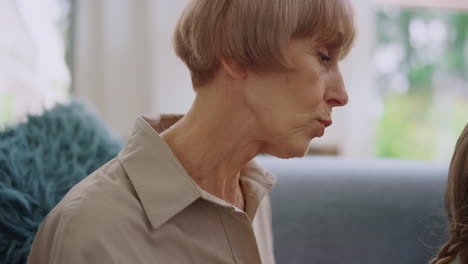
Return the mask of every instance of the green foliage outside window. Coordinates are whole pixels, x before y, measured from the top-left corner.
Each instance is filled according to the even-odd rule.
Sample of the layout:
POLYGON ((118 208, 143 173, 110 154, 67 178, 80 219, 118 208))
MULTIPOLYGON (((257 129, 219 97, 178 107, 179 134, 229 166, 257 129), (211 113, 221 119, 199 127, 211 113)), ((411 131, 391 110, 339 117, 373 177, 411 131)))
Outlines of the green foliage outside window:
POLYGON ((377 85, 384 101, 384 112, 378 124, 377 135, 377 156, 384 157, 436 160, 445 160, 450 159, 457 138, 468 121, 468 13, 459 11, 418 9, 382 8, 377 12, 378 20, 378 46, 376 51, 377 85))

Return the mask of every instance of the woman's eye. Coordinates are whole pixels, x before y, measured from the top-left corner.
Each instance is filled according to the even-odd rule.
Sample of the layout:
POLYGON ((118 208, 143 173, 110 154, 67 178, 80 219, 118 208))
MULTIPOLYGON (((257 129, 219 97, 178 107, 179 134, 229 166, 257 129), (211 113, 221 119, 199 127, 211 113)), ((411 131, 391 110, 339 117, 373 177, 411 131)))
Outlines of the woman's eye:
POLYGON ((320 55, 320 59, 323 61, 321 62, 328 63, 332 60, 332 58, 322 53, 320 55))

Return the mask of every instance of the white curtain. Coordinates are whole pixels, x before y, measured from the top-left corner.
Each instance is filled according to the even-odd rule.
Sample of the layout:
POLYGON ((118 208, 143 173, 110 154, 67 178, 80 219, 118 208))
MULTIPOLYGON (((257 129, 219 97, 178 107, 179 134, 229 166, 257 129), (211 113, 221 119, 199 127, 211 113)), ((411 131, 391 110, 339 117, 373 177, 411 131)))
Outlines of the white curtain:
POLYGON ((2 34, 0 41, 0 114, 9 115, 8 117, 3 116, 2 123, 6 122, 21 121, 29 113, 39 113, 46 107, 50 107, 56 102, 65 100, 67 87, 69 86, 70 77, 64 59, 64 42, 56 23, 61 14, 56 0, 44 0, 39 3, 29 1, 13 0, 0 0, 0 30, 2 34))
POLYGON ((124 137, 130 133, 135 120, 138 115, 144 113, 182 113, 187 111, 193 98, 189 73, 173 53, 171 43, 172 30, 181 11, 187 0, 173 1, 133 0, 78 0, 74 72, 74 82, 75 94, 86 98, 91 101, 106 122, 124 137))

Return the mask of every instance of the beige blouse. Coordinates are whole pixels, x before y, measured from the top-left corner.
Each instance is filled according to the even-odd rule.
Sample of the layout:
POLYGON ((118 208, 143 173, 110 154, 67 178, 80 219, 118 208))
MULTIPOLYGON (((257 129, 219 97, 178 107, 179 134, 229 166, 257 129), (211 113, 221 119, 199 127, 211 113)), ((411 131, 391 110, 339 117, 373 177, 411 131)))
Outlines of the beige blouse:
POLYGON ((140 116, 137 121, 135 128, 126 147, 112 160, 72 188, 59 204, 50 212, 41 225, 35 239, 27 263, 73 264, 84 263, 90 264, 123 263, 135 264, 142 263, 175 264, 193 263, 197 264, 220 263, 254 264, 259 263, 274 264, 271 222, 271 210, 267 193, 273 186, 276 180, 273 175, 265 171, 252 161, 241 172, 241 182, 246 200, 245 212, 226 202, 202 190, 186 172, 171 150, 158 134, 178 120, 182 116, 162 116, 155 119, 140 116))

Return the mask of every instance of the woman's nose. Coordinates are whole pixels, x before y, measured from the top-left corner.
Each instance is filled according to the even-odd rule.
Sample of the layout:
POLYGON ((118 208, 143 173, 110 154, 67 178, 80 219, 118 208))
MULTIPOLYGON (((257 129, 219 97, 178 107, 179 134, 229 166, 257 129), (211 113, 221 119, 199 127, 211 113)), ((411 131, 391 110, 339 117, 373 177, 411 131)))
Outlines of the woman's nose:
POLYGON ((327 85, 327 90, 325 96, 325 102, 332 107, 338 107, 346 105, 348 102, 348 94, 347 94, 343 79, 340 71, 337 69, 335 73, 333 73, 327 85))

